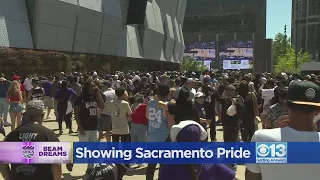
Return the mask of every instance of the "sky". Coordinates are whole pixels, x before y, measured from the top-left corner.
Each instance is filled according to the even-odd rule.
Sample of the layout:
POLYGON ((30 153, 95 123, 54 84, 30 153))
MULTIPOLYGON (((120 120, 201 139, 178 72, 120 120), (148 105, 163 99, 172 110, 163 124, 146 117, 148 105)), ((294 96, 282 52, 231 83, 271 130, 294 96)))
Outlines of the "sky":
POLYGON ((280 33, 284 33, 284 25, 287 25, 287 36, 290 37, 291 35, 291 16, 292 0, 267 0, 267 38, 271 38, 274 39, 275 35, 280 32, 280 33))

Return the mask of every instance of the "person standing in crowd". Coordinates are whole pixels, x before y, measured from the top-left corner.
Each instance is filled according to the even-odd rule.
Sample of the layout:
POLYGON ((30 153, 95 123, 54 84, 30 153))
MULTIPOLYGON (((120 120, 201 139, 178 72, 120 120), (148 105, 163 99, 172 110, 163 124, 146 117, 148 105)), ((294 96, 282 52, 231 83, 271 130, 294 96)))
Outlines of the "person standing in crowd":
POLYGON ((203 79, 203 81, 204 85, 200 88, 201 92, 203 92, 205 96, 205 100, 203 106, 205 110, 206 118, 207 119, 211 121, 210 126, 210 135, 211 141, 216 141, 216 101, 220 99, 220 97, 217 91, 212 87, 211 78, 207 76, 206 75, 203 79))
MULTIPOLYGON (((242 114, 241 121, 242 119, 241 126, 241 133, 242 141, 245 142, 249 142, 251 139, 256 129, 257 122, 256 121, 256 117, 259 117, 259 110, 257 98, 255 93, 254 92, 250 92, 249 87, 249 86, 253 87, 252 86, 246 82, 241 82, 238 91, 239 95, 244 99, 244 108, 242 114)), ((254 91, 254 89, 251 90, 254 91)))
MULTIPOLYGON (((26 123, 14 130, 8 134, 4 141, 7 142, 60 142, 53 131, 37 123, 43 118, 44 105, 42 100, 33 100, 28 102, 26 106, 26 123), (32 136, 29 135, 32 134, 32 136)), ((7 180, 13 180, 34 179, 57 180, 61 180, 62 173, 61 164, 11 164, 11 168, 6 164, 0 164, 0 170, 3 178, 7 180)))
POLYGON ((100 140, 104 138, 105 137, 107 142, 111 142, 111 137, 112 125, 111 114, 109 110, 107 108, 111 102, 111 101, 115 100, 116 96, 115 91, 111 86, 111 82, 110 82, 106 80, 103 83, 103 84, 105 91, 102 92, 104 96, 106 99, 104 102, 104 108, 101 113, 99 119, 99 136, 100 140))
POLYGON ((272 124, 268 124, 268 120, 267 122, 266 117, 267 112, 271 105, 271 101, 274 96, 274 89, 275 81, 273 80, 267 80, 266 82, 262 84, 259 90, 260 93, 261 91, 262 101, 263 99, 263 104, 262 106, 263 110, 261 114, 262 124, 262 125, 264 129, 273 127, 270 125, 272 124))
POLYGON ((58 76, 57 75, 54 79, 53 83, 50 90, 50 97, 52 97, 54 101, 54 113, 56 117, 56 121, 58 118, 57 105, 57 101, 54 99, 56 92, 60 89, 61 85, 60 77, 58 76))
POLYGON ((1 128, 2 126, 2 125, 6 127, 11 126, 11 123, 8 122, 8 112, 9 104, 7 103, 6 96, 7 96, 6 94, 10 86, 10 82, 9 81, 5 79, 4 74, 1 73, 0 76, 0 117, 3 124, 1 124, 1 128))
POLYGON ((66 81, 62 81, 60 89, 57 91, 54 97, 57 102, 57 118, 59 129, 59 135, 62 135, 63 131, 62 130, 62 121, 64 120, 66 124, 66 126, 69 130, 69 134, 73 133, 72 128, 72 120, 71 122, 72 114, 72 106, 70 101, 72 96, 76 95, 76 93, 70 88, 68 88, 69 83, 66 81))
POLYGON ((29 97, 29 91, 33 88, 32 83, 32 74, 28 74, 26 79, 24 81, 23 86, 24 84, 25 93, 25 97, 29 97))
MULTIPOLYGON (((241 116, 243 112, 244 102, 242 97, 237 95, 236 88, 232 85, 228 85, 225 90, 224 94, 225 94, 226 98, 221 99, 222 105, 222 116, 223 136, 224 142, 237 142, 240 128, 241 116), (230 111, 235 111, 230 113, 229 114, 229 109, 233 109, 230 111), (232 106, 234 107, 229 107, 232 106)), ((234 170, 238 169, 237 168, 236 164, 231 165, 234 170)))
POLYGON ((80 83, 79 82, 79 77, 75 76, 72 78, 72 82, 69 87, 75 91, 76 93, 76 95, 75 100, 78 95, 79 97, 82 91, 82 87, 80 83))
MULTIPOLYGON (((175 180, 179 179, 184 180, 206 180, 211 179, 232 180, 240 180, 236 177, 236 173, 229 168, 223 164, 197 164, 199 165, 193 164, 167 164, 160 166, 159 175, 159 180, 175 180)), ((176 125, 172 126, 170 133, 170 138, 172 142, 198 142, 203 141, 207 138, 207 134, 205 130, 199 123, 189 120, 185 120, 176 125)))
POLYGON ((109 111, 111 115, 112 125, 112 141, 115 142, 126 142, 130 142, 130 137, 129 126, 128 121, 131 117, 132 112, 129 103, 124 99, 127 99, 128 94, 125 90, 121 88, 117 88, 115 91, 116 97, 116 99, 112 101, 108 104, 107 109, 109 111))
MULTIPOLYGON (((166 83, 160 83, 158 87, 158 91, 157 98, 149 102, 146 109, 146 116, 148 120, 147 142, 164 142, 168 139, 169 135, 170 129, 175 122, 173 116, 168 113, 169 112, 165 110, 158 106, 158 102, 156 101, 160 101, 166 103, 168 102, 168 97, 170 90, 170 86, 166 83)), ((148 164, 146 172, 146 180, 153 180, 156 167, 157 164, 148 164)))
MULTIPOLYGON (((320 87, 313 82, 305 81, 298 81, 290 85, 288 89, 287 101, 287 105, 289 117, 286 127, 273 129, 265 129, 256 131, 252 138, 252 142, 320 142, 320 133, 316 132, 314 126, 314 117, 319 113, 320 105, 320 87)), ((319 164, 280 164, 276 165, 272 164, 246 164, 246 180, 274 180, 279 179, 283 180, 302 179, 319 179, 320 174, 319 170, 320 166, 319 164)), ((279 150, 280 154, 281 150, 279 150)))
MULTIPOLYGON (((131 128, 130 132, 131 138, 131 142, 146 142, 147 132, 148 119, 146 117, 146 111, 147 105, 144 101, 144 99, 143 95, 139 94, 136 94, 134 97, 134 102, 132 106, 131 107, 132 111, 131 120, 131 128)), ((141 166, 140 164, 139 167, 141 166)))
MULTIPOLYGON (((204 108, 203 109, 203 105, 205 101, 205 95, 201 92, 197 92, 195 96, 195 99, 194 104, 198 112, 200 119, 200 123, 205 130, 207 131, 207 125, 210 124, 211 124, 209 118, 207 121, 206 116, 206 112, 204 108)), ((208 141, 208 139, 204 140, 207 141, 208 141)), ((214 140, 215 139, 211 140, 214 141, 214 140)))
POLYGON ((288 115, 288 113, 287 108, 285 103, 286 103, 288 91, 288 88, 283 88, 279 90, 279 102, 271 106, 267 112, 266 117, 267 124, 271 125, 269 126, 271 127, 275 127, 275 122, 280 119, 279 118, 283 116, 288 115))
POLYGON ((21 124, 22 113, 23 109, 23 104, 22 106, 23 100, 22 93, 20 89, 20 85, 18 81, 13 81, 10 85, 7 94, 7 101, 9 104, 9 111, 11 122, 11 131, 15 129, 17 124, 17 126, 18 128, 21 124))
MULTIPOLYGON (((78 127, 78 133, 79 141, 82 142, 97 142, 99 141, 98 124, 98 109, 104 109, 104 103, 103 98, 99 89, 95 84, 95 83, 88 80, 88 81, 84 83, 83 91, 79 97, 75 100, 74 105, 75 113, 75 117, 78 127)), ((86 174, 91 174, 92 171, 94 167, 94 164, 88 164, 88 168, 87 169, 86 174)))
MULTIPOLYGON (((32 78, 32 82, 33 88, 29 91, 28 96, 29 94, 28 99, 29 101, 34 100, 39 100, 43 101, 43 100, 45 93, 45 92, 43 88, 39 86, 40 82, 38 78, 34 78, 33 80, 32 78)), ((42 124, 43 120, 43 119, 38 123, 42 124)), ((45 113, 44 111, 43 113, 45 113)))
POLYGON ((54 79, 54 77, 50 76, 47 80, 42 83, 42 85, 41 85, 45 92, 45 95, 43 100, 44 102, 45 108, 47 108, 47 115, 45 119, 51 119, 50 114, 52 109, 54 109, 54 99, 51 95, 51 89, 54 79))
POLYGON ((194 96, 196 94, 196 90, 194 88, 194 82, 193 78, 188 78, 188 79, 185 85, 193 94, 194 96))
POLYGON ((169 102, 158 101, 158 105, 165 110, 166 110, 170 113, 169 114, 174 116, 175 125, 186 119, 193 120, 199 123, 200 123, 200 118, 197 110, 192 101, 194 99, 194 95, 193 94, 187 87, 183 86, 180 90, 176 90, 173 95, 175 101, 171 101, 168 103, 169 102))

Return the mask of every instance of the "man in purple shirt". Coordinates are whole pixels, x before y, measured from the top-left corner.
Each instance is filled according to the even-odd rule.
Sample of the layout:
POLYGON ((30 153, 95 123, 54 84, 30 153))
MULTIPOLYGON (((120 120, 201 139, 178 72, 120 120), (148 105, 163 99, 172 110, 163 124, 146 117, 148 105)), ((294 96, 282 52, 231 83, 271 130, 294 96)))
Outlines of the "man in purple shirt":
MULTIPOLYGON (((207 180, 211 179, 228 180, 239 180, 236 177, 236 173, 225 165, 223 164, 198 164, 194 165, 190 164, 165 164, 160 167, 159 176, 159 180, 175 180, 179 179, 184 180, 207 180)), ((171 127, 170 137, 172 142, 198 142, 203 141, 207 137, 205 129, 198 123, 193 121, 182 121, 178 124, 171 127)))
POLYGON ((76 93, 73 89, 69 88, 68 89, 69 84, 68 81, 62 81, 61 86, 61 87, 56 93, 54 97, 57 102, 57 115, 58 115, 57 119, 59 127, 59 135, 62 135, 63 131, 62 130, 62 122, 64 118, 66 125, 69 130, 69 134, 73 133, 72 128, 72 124, 71 120, 72 116, 72 109, 71 111, 67 113, 68 106, 72 106, 70 101, 72 96, 76 95, 76 93))
POLYGON ((45 108, 48 108, 46 119, 51 119, 50 115, 51 111, 54 107, 54 98, 50 96, 51 94, 51 89, 54 79, 54 77, 49 77, 48 80, 43 81, 41 86, 42 86, 43 90, 44 88, 45 93, 44 100, 43 98, 45 108))

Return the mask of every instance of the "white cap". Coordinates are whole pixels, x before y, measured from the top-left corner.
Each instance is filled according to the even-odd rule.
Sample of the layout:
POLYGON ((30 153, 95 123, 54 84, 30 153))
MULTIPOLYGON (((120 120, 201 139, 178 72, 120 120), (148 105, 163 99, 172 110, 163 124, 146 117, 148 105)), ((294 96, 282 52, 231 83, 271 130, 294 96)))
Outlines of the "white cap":
POLYGON ((193 78, 188 78, 187 82, 189 83, 194 82, 193 78))
POLYGON ((205 96, 202 92, 198 92, 195 94, 195 98, 204 97, 205 96))
POLYGON ((140 80, 140 78, 137 74, 132 80, 132 82, 135 82, 136 80, 140 80))
POLYGON ((119 77, 117 74, 113 77, 116 79, 120 78, 119 77))
POLYGON ((178 124, 172 126, 170 132, 170 138, 172 142, 177 142, 177 136, 182 129, 189 125, 196 125, 200 128, 201 134, 200 140, 205 140, 207 137, 207 133, 205 129, 198 123, 194 121, 190 120, 184 120, 186 121, 182 121, 178 124))
POLYGON ((93 76, 97 76, 98 75, 97 72, 93 72, 93 76))

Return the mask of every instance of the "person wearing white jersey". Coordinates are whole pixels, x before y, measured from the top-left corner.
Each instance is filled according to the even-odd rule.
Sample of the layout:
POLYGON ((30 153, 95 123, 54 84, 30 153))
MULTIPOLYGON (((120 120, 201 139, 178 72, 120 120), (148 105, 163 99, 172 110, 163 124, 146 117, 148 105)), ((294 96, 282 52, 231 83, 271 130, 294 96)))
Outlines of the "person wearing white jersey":
MULTIPOLYGON (((252 138, 252 142, 320 142, 320 133, 315 131, 314 118, 319 112, 320 104, 320 87, 313 82, 303 81, 298 81, 290 86, 288 90, 287 103, 289 117, 283 121, 287 121, 287 123, 281 123, 283 124, 287 124, 287 127, 272 129, 257 130, 252 138)), ((247 180, 315 180, 320 178, 320 164, 246 164, 246 171, 245 175, 247 180)), ((286 149, 282 150, 280 148, 279 153, 286 153, 286 149)))
POLYGON ((106 137, 107 142, 111 142, 112 120, 111 122, 111 113, 107 108, 111 101, 115 100, 116 98, 115 90, 111 87, 111 82, 107 81, 104 81, 103 83, 106 89, 103 93, 106 99, 104 104, 105 104, 104 108, 101 112, 99 119, 99 136, 100 140, 104 138, 102 137, 106 137), (102 133, 105 131, 105 134, 102 133))

